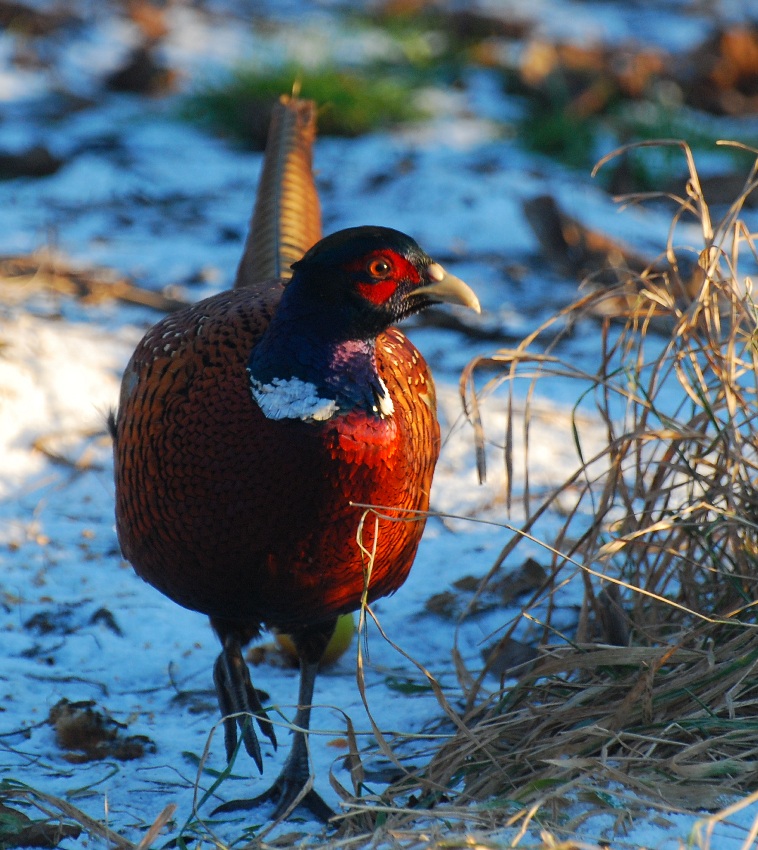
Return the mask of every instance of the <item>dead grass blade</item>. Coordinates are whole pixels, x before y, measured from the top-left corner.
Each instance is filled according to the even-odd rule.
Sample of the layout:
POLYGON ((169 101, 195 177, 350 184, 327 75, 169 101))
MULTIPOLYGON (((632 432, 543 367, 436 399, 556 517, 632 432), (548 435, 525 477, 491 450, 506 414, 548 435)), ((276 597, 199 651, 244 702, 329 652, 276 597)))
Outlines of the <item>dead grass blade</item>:
POLYGON ((166 806, 157 817, 151 826, 137 845, 136 850, 148 850, 164 828, 172 819, 175 813, 177 806, 173 803, 166 806))
POLYGON ((78 825, 88 836, 99 839, 109 846, 122 850, 137 850, 136 845, 111 830, 103 823, 91 817, 65 800, 33 788, 25 784, 8 781, 5 788, 0 792, 0 801, 6 800, 10 802, 19 801, 31 806, 51 820, 58 820, 63 817, 70 823, 78 825))
POLYGON ((170 312, 186 307, 189 301, 139 286, 133 282, 108 270, 79 267, 55 251, 41 250, 29 255, 8 255, 0 257, 0 300, 15 303, 26 299, 42 291, 78 299, 84 303, 98 303, 111 299, 147 307, 162 312, 170 312))

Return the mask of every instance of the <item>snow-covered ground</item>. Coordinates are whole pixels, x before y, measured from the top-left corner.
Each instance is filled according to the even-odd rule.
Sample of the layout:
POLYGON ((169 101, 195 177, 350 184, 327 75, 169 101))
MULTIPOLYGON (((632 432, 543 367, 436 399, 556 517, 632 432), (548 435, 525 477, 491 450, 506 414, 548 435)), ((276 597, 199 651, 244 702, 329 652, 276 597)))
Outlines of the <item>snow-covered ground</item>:
MULTIPOLYGON (((261 781, 244 755, 196 817, 192 805, 225 766, 210 673, 218 648, 204 617, 176 606, 138 579, 120 557, 113 524, 112 464, 104 417, 117 402, 120 373, 140 336, 158 314, 114 302, 86 305, 44 291, 22 298, 8 282, 0 292, 0 706, 0 780, 13 779, 65 799, 135 841, 169 801, 178 804, 173 835, 188 822, 187 834, 229 840, 264 822, 260 812, 208 821, 208 813, 220 800, 252 795, 274 776, 282 755, 264 746, 265 776, 261 781), (74 762, 57 745, 47 714, 60 699, 89 701, 151 742, 139 759, 74 762)), ((260 155, 244 153, 178 120, 171 101, 109 95, 93 107, 52 118, 47 107, 55 83, 48 72, 21 70, 11 60, 15 36, 0 33, 0 81, 6 120, 0 121, 0 148, 43 143, 68 159, 62 170, 46 178, 0 182, 0 255, 50 248, 76 263, 110 267, 153 289, 169 288, 193 301, 230 285, 241 249, 260 163, 260 155)), ((621 214, 588 180, 526 154, 469 108, 482 96, 492 109, 492 93, 474 80, 467 96, 443 98, 447 114, 421 127, 349 140, 320 139, 315 153, 326 231, 368 222, 404 229, 476 290, 483 304, 482 328, 519 339, 573 297, 576 283, 534 268, 536 242, 523 217, 521 202, 548 190, 588 222, 660 250, 667 234, 668 218, 632 211, 621 214)), ((465 519, 431 520, 410 579, 396 595, 372 606, 388 636, 436 677, 454 706, 458 690, 451 658, 455 625, 426 611, 425 602, 463 576, 484 576, 510 535, 504 506, 501 443, 505 405, 496 395, 484 409, 490 447, 487 484, 477 483, 472 427, 461 416, 458 375, 472 357, 493 352, 498 342, 424 326, 407 329, 431 364, 438 383, 445 443, 434 486, 432 509, 465 519), (465 520, 475 515, 492 525, 465 520)), ((422 735, 442 713, 421 672, 370 626, 365 686, 372 718, 387 736, 422 735)), ((328 782, 329 770, 346 787, 346 716, 364 747, 374 738, 355 683, 356 643, 317 683, 311 752, 318 789, 333 806, 340 802, 328 782)), ((175 3, 168 51, 188 79, 204 68, 233 63, 257 49, 284 49, 286 30, 268 45, 241 28, 232 2, 211 16, 175 3)), ((532 488, 565 480, 578 464, 569 427, 577 387, 558 379, 541 383, 532 435, 532 488)), ((128 24, 91 3, 92 21, 57 50, 55 65, 68 89, 91 95, 98 72, 109 71, 135 35, 128 24)), ((614 847, 685 847, 697 825, 697 816, 652 816, 621 834, 609 816, 592 818, 581 827, 583 841, 611 840, 614 847)), ((587 15, 617 34, 630 24, 618 4, 582 4, 550 0, 533 9, 540 18, 579 27, 587 15)), ((297 677, 271 651, 252 672, 255 683, 289 719, 296 699, 297 677)), ((466 622, 457 636, 457 647, 472 670, 480 667, 483 641, 513 610, 466 622)), ((753 846, 747 839, 758 805, 752 802, 718 827, 709 845, 716 850, 753 846)), ((595 325, 577 326, 564 352, 580 363, 597 359, 595 325)), ((580 602, 579 588, 563 594, 568 627, 580 602)), ((603 435, 590 415, 581 421, 588 447, 603 435)), ((423 759, 422 743, 406 745, 409 766, 423 759)), ((670 38, 692 37, 693 20, 670 38)), ((312 32, 324 33, 321 7, 312 32)), ((506 847, 517 833, 504 830, 500 840, 506 847)), ((318 835, 320 826, 306 823, 297 828, 318 835)))

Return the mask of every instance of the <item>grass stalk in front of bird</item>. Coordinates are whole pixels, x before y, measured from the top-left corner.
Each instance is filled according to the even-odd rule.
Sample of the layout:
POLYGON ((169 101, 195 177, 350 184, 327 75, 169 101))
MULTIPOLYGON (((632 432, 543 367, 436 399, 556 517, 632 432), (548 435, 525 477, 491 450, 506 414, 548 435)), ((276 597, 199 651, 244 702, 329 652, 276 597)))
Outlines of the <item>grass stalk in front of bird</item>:
MULTIPOLYGON (((620 269, 616 289, 592 289, 528 337, 517 349, 479 359, 462 375, 463 394, 482 441, 487 420, 477 405, 483 395, 505 386, 508 429, 515 428, 514 384, 523 377, 530 384, 522 427, 528 447, 529 401, 548 376, 576 381, 577 413, 591 403, 608 436, 601 452, 587 451, 577 415, 573 436, 577 457, 576 471, 537 502, 529 491, 529 456, 520 471, 514 457, 506 457, 506 467, 513 476, 509 501, 518 493, 526 520, 498 557, 482 587, 518 559, 524 542, 538 533, 540 518, 562 506, 563 522, 545 549, 552 552, 547 581, 520 614, 541 623, 544 639, 537 658, 494 693, 486 694, 482 675, 460 677, 468 702, 462 718, 464 730, 442 745, 415 787, 456 788, 455 803, 512 815, 514 807, 556 836, 573 834, 572 812, 584 819, 615 812, 632 821, 656 809, 662 818, 680 811, 714 811, 752 791, 758 768, 758 634, 754 603, 758 578, 757 315, 750 280, 741 269, 758 257, 754 239, 739 215, 746 198, 758 186, 758 167, 751 168, 742 193, 718 222, 712 222, 691 152, 685 143, 665 141, 683 152, 690 173, 687 194, 680 198, 659 264, 637 279, 620 269), (560 344, 577 322, 598 322, 598 371, 592 375, 564 361, 560 344), (551 620, 560 586, 575 578, 583 583, 585 600, 575 631, 563 640, 551 620), (702 246, 683 247, 677 243, 682 223, 698 222, 702 246), (477 387, 482 366, 490 380, 477 387)), ((388 791, 385 799, 403 799, 414 790, 404 781, 388 791)), ((692 846, 713 847, 707 828, 692 846)), ((505 624, 503 635, 510 636, 515 623, 505 624)), ((718 813, 702 822, 716 824, 718 813)))

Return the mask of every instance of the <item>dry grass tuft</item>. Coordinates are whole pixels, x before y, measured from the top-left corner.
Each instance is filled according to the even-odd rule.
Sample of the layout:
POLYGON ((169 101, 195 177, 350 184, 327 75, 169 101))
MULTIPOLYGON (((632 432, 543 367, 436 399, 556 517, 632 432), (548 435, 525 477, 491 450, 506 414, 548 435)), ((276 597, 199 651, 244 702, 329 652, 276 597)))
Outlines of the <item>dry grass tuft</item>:
MULTIPOLYGON (((482 398, 505 385, 508 408, 505 464, 511 482, 519 463, 524 483, 519 493, 509 485, 508 506, 518 497, 525 520, 496 560, 480 591, 505 567, 523 562, 522 544, 538 536, 544 517, 562 515, 562 523, 543 544, 550 555, 549 579, 514 621, 504 624, 500 644, 510 641, 520 619, 542 610, 543 644, 538 658, 493 696, 485 694, 485 674, 460 676, 467 707, 453 737, 439 748, 424 773, 391 787, 387 799, 455 800, 456 808, 477 801, 476 812, 513 812, 513 822, 546 823, 570 834, 569 810, 584 801, 583 813, 623 811, 642 817, 650 805, 664 813, 721 808, 730 797, 754 791, 758 777, 758 635, 754 610, 758 578, 757 311, 745 266, 755 268, 756 240, 739 216, 746 197, 758 186, 758 160, 750 171, 743 190, 720 221, 713 224, 690 149, 684 142, 659 142, 679 146, 690 168, 686 195, 679 198, 664 254, 651 271, 638 275, 620 270, 618 287, 592 289, 514 348, 474 361, 461 378, 462 395, 475 429, 482 474, 486 433, 480 409, 482 398), (592 455, 583 444, 579 415, 572 435, 580 461, 572 476, 539 500, 529 491, 529 456, 517 459, 509 448, 519 426, 529 447, 529 402, 543 380, 557 377, 576 382, 577 413, 591 405, 605 427, 606 444, 592 455), (561 358, 561 344, 578 322, 591 320, 600 324, 597 372, 582 371, 561 358), (560 606, 560 587, 571 580, 583 582, 585 602, 577 633, 568 640, 553 627, 550 613, 560 606), (519 422, 514 412, 515 384, 528 382, 526 415, 519 422), (677 242, 679 232, 697 222, 702 245, 682 248, 677 242)), ((708 828, 695 846, 710 847, 708 828)), ((636 204, 651 196, 622 198, 636 204)))
MULTIPOLYGON (((559 503, 573 505, 563 528, 552 541, 554 566, 574 562, 608 575, 630 592, 623 594, 635 643, 654 643, 705 613, 708 618, 748 618, 755 597, 758 497, 756 482, 756 307, 749 278, 741 278, 740 254, 757 259, 753 237, 738 216, 747 195, 757 186, 755 166, 745 184, 745 190, 715 227, 700 189, 697 172, 687 145, 680 143, 690 168, 687 198, 680 198, 666 250, 667 270, 629 277, 613 289, 595 289, 528 336, 516 350, 498 352, 471 364, 462 379, 463 398, 471 412, 481 444, 483 430, 478 414, 477 395, 516 378, 530 378, 530 395, 544 377, 557 375, 576 381, 578 398, 593 404, 607 431, 607 446, 595 457, 586 457, 578 424, 572 435, 582 462, 572 478, 557 487, 541 504, 532 505, 525 457, 523 505, 528 520, 522 531, 529 532, 537 519, 559 503), (597 374, 586 374, 552 354, 577 321, 603 313, 597 374), (676 225, 692 216, 700 223, 703 247, 682 249, 673 243, 676 225), (498 370, 481 391, 473 381, 480 370, 498 370), (680 607, 672 622, 661 622, 661 610, 654 597, 667 606, 663 621, 672 621, 671 603, 689 610, 689 621, 680 607), (554 332, 544 352, 534 353, 542 337, 554 332), (665 323, 670 331, 665 336, 650 330, 665 323), (601 305, 612 303, 614 316, 601 305)), ((588 579, 588 599, 597 618, 602 619, 602 604, 588 579)), ((520 544, 516 538, 496 567, 520 544)), ((529 410, 523 424, 528 446, 529 410)), ((512 472, 515 458, 505 458, 512 472)))

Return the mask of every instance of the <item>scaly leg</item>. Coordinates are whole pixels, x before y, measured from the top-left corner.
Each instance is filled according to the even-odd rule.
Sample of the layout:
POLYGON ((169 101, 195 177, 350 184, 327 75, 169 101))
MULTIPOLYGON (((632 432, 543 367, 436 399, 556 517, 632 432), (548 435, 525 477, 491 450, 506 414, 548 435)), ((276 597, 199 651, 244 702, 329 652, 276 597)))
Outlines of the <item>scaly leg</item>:
POLYGON ((292 635, 300 660, 301 672, 297 712, 295 717, 292 747, 279 776, 268 790, 251 799, 230 801, 218 807, 213 813, 250 809, 272 800, 276 805, 272 818, 279 819, 288 816, 296 806, 302 806, 318 819, 326 823, 335 814, 314 789, 307 789, 310 778, 307 737, 309 728, 314 687, 320 659, 335 627, 334 621, 324 626, 314 628, 292 635))
POLYGON ((261 774, 263 770, 261 750, 250 715, 254 716, 262 733, 267 736, 275 748, 277 743, 273 725, 268 720, 257 691, 253 686, 247 665, 242 654, 242 646, 249 638, 238 629, 213 619, 211 623, 221 639, 223 648, 214 665, 213 677, 224 725, 224 735, 227 760, 231 761, 237 742, 237 724, 247 753, 252 757, 261 774))

